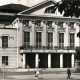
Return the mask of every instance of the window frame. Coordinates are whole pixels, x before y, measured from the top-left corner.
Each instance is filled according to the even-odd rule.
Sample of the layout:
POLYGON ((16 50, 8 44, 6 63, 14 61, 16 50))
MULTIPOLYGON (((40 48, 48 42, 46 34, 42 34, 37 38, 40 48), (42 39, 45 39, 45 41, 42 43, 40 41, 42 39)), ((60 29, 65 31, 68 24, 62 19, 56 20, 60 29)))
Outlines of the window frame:
POLYGON ((37 47, 41 47, 42 45, 42 32, 36 32, 36 45, 37 47))
POLYGON ((24 32, 24 46, 25 44, 27 48, 28 47, 30 46, 30 32, 24 32))
POLYGON ((75 45, 75 34, 74 33, 70 33, 70 49, 74 49, 75 45))
POLYGON ((64 33, 59 33, 59 48, 62 49, 64 48, 64 33))
POLYGON ((53 33, 48 33, 48 47, 52 47, 53 45, 53 33))
POLYGON ((7 67, 9 62, 8 61, 8 56, 2 56, 2 66, 4 63, 7 67))
POLYGON ((2 46, 3 48, 7 48, 8 46, 8 36, 2 36, 2 46))

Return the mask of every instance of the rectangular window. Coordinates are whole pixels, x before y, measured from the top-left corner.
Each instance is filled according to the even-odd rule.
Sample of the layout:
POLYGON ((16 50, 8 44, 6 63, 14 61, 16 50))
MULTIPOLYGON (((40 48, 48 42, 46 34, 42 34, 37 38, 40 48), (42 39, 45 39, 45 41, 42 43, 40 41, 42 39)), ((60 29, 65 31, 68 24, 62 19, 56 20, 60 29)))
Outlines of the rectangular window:
POLYGON ((8 36, 2 36, 2 47, 8 47, 8 36))
POLYGON ((31 46, 30 45, 30 32, 24 32, 24 45, 27 47, 31 46))
POLYGON ((59 33, 59 48, 62 48, 60 49, 64 48, 64 33, 59 33))
POLYGON ((74 33, 70 33, 70 48, 73 49, 74 49, 75 44, 74 41, 75 43, 74 37, 74 33))
POLYGON ((48 47, 52 47, 53 45, 53 33, 48 33, 48 47))
POLYGON ((2 64, 8 65, 8 56, 2 56, 2 64))
POLYGON ((37 48, 41 47, 42 38, 41 33, 42 32, 36 32, 36 47, 39 47, 37 48))

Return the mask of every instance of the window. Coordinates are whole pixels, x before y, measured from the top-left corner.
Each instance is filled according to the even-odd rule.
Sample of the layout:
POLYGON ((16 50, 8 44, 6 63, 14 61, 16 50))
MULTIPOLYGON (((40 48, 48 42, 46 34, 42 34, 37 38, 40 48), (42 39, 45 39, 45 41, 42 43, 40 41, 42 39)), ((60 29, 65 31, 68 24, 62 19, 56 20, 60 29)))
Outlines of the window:
POLYGON ((53 33, 48 33, 48 47, 52 47, 53 43, 53 33))
POLYGON ((2 36, 2 47, 8 47, 8 36, 2 36))
POLYGON ((24 32, 24 45, 27 47, 31 46, 30 45, 30 32, 24 32))
POLYGON ((73 49, 74 49, 75 44, 74 43, 75 39, 74 41, 74 33, 70 33, 70 48, 73 49))
POLYGON ((41 47, 41 40, 42 40, 41 36, 41 32, 36 32, 36 45, 37 47, 41 47))
POLYGON ((61 50, 64 46, 64 33, 59 33, 59 48, 61 48, 61 50))
POLYGON ((2 64, 8 65, 8 56, 2 56, 2 64))

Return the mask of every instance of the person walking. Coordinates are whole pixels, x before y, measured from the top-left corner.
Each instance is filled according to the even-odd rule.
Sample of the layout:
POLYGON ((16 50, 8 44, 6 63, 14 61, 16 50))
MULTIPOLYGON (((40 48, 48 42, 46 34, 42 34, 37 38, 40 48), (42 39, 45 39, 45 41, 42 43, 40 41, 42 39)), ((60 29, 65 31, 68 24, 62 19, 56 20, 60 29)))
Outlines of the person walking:
POLYGON ((67 71, 67 79, 70 79, 71 73, 71 72, 70 70, 68 66, 67 71))
POLYGON ((39 70, 37 69, 35 72, 35 76, 37 80, 39 75, 39 70))

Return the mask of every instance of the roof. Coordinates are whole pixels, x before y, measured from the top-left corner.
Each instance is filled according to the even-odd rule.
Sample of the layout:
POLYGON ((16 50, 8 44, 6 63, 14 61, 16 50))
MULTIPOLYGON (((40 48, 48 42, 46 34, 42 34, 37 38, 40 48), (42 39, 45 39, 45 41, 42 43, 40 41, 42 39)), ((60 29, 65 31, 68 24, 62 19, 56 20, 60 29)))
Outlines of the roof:
POLYGON ((19 4, 16 4, 10 3, 12 4, 8 4, 6 5, 0 6, 0 12, 1 12, 14 13, 18 13, 25 10, 29 8, 30 7, 19 4))
POLYGON ((19 4, 16 4, 10 3, 12 4, 8 4, 6 5, 0 6, 0 23, 3 22, 12 23, 15 19, 17 17, 17 13, 18 13, 25 10, 29 8, 30 7, 19 4))
POLYGON ((51 4, 56 4, 56 1, 54 0, 46 0, 42 2, 31 7, 30 8, 20 12, 20 13, 17 14, 29 14, 35 11, 36 10, 38 10, 42 8, 51 4))

